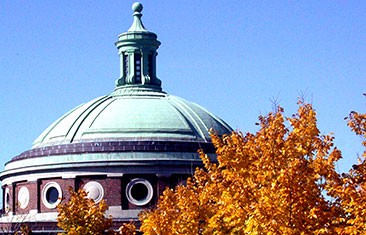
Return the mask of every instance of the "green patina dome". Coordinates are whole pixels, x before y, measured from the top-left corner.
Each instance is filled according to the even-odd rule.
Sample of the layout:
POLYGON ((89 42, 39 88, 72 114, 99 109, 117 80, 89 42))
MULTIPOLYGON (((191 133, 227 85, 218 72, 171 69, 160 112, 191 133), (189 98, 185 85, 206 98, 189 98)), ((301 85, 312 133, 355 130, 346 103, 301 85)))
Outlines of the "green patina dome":
POLYGON ((136 3, 132 6, 134 19, 133 23, 127 32, 120 34, 116 43, 120 58, 120 76, 116 83, 116 88, 111 94, 97 98, 70 111, 55 122, 49 127, 34 141, 32 149, 48 146, 95 141, 123 141, 146 140, 210 142, 209 129, 213 129, 219 134, 229 133, 231 129, 225 122, 200 106, 175 96, 169 95, 161 90, 161 82, 156 75, 156 62, 157 50, 160 45, 156 34, 147 30, 141 20, 142 4, 136 3))
POLYGON ((115 90, 107 95, 96 98, 71 110, 53 123, 33 142, 32 148, 15 157, 5 165, 5 170, 0 174, 0 178, 7 175, 16 174, 30 170, 39 171, 50 169, 54 170, 69 167, 78 168, 96 166, 97 162, 103 164, 124 164, 126 160, 131 165, 131 161, 177 161, 201 162, 196 150, 203 149, 207 153, 212 155, 214 151, 209 132, 212 128, 218 135, 228 134, 233 130, 222 120, 199 105, 169 94, 163 91, 160 80, 156 75, 156 64, 157 50, 160 45, 156 34, 147 30, 141 20, 142 4, 136 3, 133 7, 134 22, 128 31, 119 35, 116 45, 120 59, 120 75, 116 82, 115 90))
POLYGON ((231 128, 222 120, 195 103, 189 102, 181 98, 161 92, 141 91, 119 94, 119 92, 114 92, 109 95, 97 98, 79 106, 64 115, 47 128, 34 142, 32 148, 36 148, 54 145, 106 140, 110 141, 115 140, 121 141, 126 140, 159 140, 188 141, 209 142, 210 138, 208 130, 212 128, 218 133, 222 134, 230 132, 231 128))
POLYGON ((120 75, 116 82, 114 91, 107 95, 96 98, 71 110, 53 123, 33 142, 32 148, 15 157, 5 165, 5 170, 0 174, 0 178, 8 175, 31 170, 41 171, 45 169, 58 169, 67 167, 82 168, 90 165, 94 167, 96 162, 120 165, 126 161, 171 161, 175 160, 196 162, 200 160, 196 150, 201 149, 212 155, 214 152, 209 132, 212 128, 218 135, 228 134, 233 130, 222 120, 199 105, 169 94, 163 91, 160 80, 156 75, 156 64, 157 50, 160 45, 156 34, 147 30, 141 20, 142 5, 136 2, 133 6, 133 22, 128 31, 119 35, 116 45, 120 59, 120 75))

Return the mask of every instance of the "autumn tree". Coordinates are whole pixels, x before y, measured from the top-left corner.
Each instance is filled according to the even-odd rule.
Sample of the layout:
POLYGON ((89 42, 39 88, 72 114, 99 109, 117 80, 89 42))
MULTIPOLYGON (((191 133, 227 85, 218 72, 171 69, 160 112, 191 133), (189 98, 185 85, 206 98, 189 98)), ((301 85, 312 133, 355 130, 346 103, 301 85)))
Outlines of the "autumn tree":
POLYGON ((69 188, 70 198, 68 202, 58 205, 58 226, 66 232, 58 235, 100 235, 104 234, 113 235, 136 235, 136 227, 134 223, 126 223, 121 226, 117 232, 110 229, 112 224, 112 217, 106 217, 105 213, 108 208, 107 204, 103 199, 99 203, 95 203, 94 200, 87 197, 87 192, 82 189, 75 191, 71 188, 69 188))
POLYGON ((362 138, 362 144, 365 148, 363 155, 359 157, 359 164, 355 164, 349 172, 342 175, 341 180, 336 182, 329 186, 330 193, 336 200, 342 210, 335 222, 338 225, 336 230, 338 234, 342 234, 357 235, 366 234, 366 159, 366 114, 363 114, 355 112, 351 112, 348 118, 348 126, 358 135, 362 138))
POLYGON ((107 210, 108 206, 104 200, 96 204, 93 199, 87 198, 87 193, 84 189, 79 189, 76 193, 71 187, 69 190, 71 195, 69 201, 66 203, 61 203, 58 207, 58 226, 66 232, 60 235, 95 235, 110 234, 114 234, 113 230, 109 230, 112 224, 112 217, 105 217, 105 211, 107 210))
POLYGON ((14 235, 28 235, 32 234, 32 231, 31 230, 27 224, 21 224, 18 231, 15 232, 14 235))
MULTIPOLYGON (((351 230, 361 231, 365 234, 366 215, 365 185, 359 183, 364 181, 366 169, 364 160, 349 175, 339 175, 335 169, 335 164, 341 157, 341 152, 333 146, 333 136, 321 134, 317 126, 316 113, 312 106, 300 100, 297 113, 290 117, 285 117, 283 108, 279 107, 273 112, 259 118, 259 130, 256 134, 235 132, 222 137, 212 134, 212 142, 216 148, 217 162, 211 162, 208 156, 200 152, 204 165, 204 169, 197 169, 192 178, 188 180, 186 185, 180 185, 173 189, 166 189, 161 197, 157 206, 154 210, 144 212, 140 216, 142 224, 141 229, 146 235, 161 234, 287 234, 363 234, 359 232, 350 233, 351 230)), ((359 134, 365 134, 365 121, 361 121, 355 113, 350 115, 350 126, 359 134)))
POLYGON ((116 234, 125 235, 136 235, 136 231, 137 231, 136 225, 132 222, 128 223, 124 223, 118 230, 120 232, 116 234))

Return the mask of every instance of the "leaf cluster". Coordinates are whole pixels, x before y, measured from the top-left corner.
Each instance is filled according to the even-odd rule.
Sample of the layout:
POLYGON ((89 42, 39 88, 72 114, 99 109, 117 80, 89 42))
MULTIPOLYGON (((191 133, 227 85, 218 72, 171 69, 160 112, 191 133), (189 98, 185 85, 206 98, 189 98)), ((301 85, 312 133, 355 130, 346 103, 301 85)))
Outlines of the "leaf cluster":
MULTIPOLYGON (((316 112, 310 104, 300 101, 298 112, 290 117, 285 117, 283 108, 278 107, 275 112, 259 117, 259 130, 256 134, 235 132, 222 137, 212 134, 212 142, 216 148, 217 162, 211 162, 208 156, 199 151, 204 164, 204 169, 197 169, 192 178, 187 180, 187 184, 178 186, 174 189, 166 189, 154 210, 146 211, 140 215, 141 229, 146 235, 185 234, 320 234, 366 234, 366 211, 365 182, 366 164, 364 160, 347 174, 339 175, 335 169, 335 164, 341 157, 341 152, 333 146, 333 136, 321 134, 317 126, 316 112)), ((349 125, 356 134, 365 137, 366 115, 353 112, 349 117, 349 125)))
POLYGON ((82 189, 75 191, 70 187, 69 189, 70 197, 68 201, 58 205, 58 215, 57 219, 59 227, 65 231, 65 233, 60 233, 59 235, 116 235, 136 235, 136 226, 132 223, 126 223, 121 226, 117 232, 111 229, 112 221, 112 216, 106 217, 105 213, 108 208, 107 203, 103 200, 96 204, 94 200, 87 197, 87 192, 82 189))
POLYGON ((19 230, 14 233, 14 235, 28 235, 32 234, 32 232, 28 225, 26 224, 21 224, 19 230))
POLYGON ((96 204, 93 199, 87 198, 87 194, 85 190, 79 189, 76 193, 71 187, 69 190, 71 196, 67 203, 62 203, 58 205, 58 226, 66 232, 59 235, 81 235, 79 234, 88 235, 94 235, 111 234, 114 232, 109 230, 112 224, 112 217, 105 217, 105 211, 107 210, 108 206, 104 200, 96 204))

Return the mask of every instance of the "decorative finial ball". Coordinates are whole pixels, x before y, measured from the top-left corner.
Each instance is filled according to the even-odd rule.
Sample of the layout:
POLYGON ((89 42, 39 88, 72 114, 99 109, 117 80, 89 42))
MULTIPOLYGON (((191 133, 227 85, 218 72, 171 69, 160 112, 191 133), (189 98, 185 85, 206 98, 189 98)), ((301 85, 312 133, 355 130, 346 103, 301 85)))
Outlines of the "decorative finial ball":
POLYGON ((133 2, 132 9, 134 12, 141 12, 143 8, 143 5, 139 2, 135 2, 134 4, 133 2))

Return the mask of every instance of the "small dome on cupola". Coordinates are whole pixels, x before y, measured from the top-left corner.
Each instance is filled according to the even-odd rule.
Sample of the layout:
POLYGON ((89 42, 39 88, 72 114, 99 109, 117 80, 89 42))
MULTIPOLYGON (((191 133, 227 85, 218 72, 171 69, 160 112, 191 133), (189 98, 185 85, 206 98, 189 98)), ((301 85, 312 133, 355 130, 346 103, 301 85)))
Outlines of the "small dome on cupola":
POLYGON ((229 133, 233 130, 221 119, 197 104, 169 94, 162 89, 162 82, 157 76, 157 50, 160 45, 156 34, 147 30, 142 22, 142 3, 134 3, 132 7, 133 13, 133 22, 128 31, 119 35, 116 44, 120 61, 120 74, 115 83, 115 89, 108 94, 94 99, 73 109, 65 114, 48 127, 33 143, 32 148, 11 159, 6 165, 0 176, 4 192, 3 203, 6 208, 5 214, 0 218, 0 225, 20 220, 29 224, 34 232, 41 235, 45 225, 51 227, 56 225, 57 211, 56 207, 63 197, 67 199, 69 186, 76 190, 82 188, 87 191, 89 197, 97 201, 105 199, 109 206, 107 214, 113 215, 115 226, 124 221, 137 220, 139 212, 154 205, 164 188, 181 183, 192 174, 195 167, 201 166, 202 162, 197 153, 197 149, 202 149, 213 159, 215 151, 208 130, 213 129, 220 135, 229 133))

